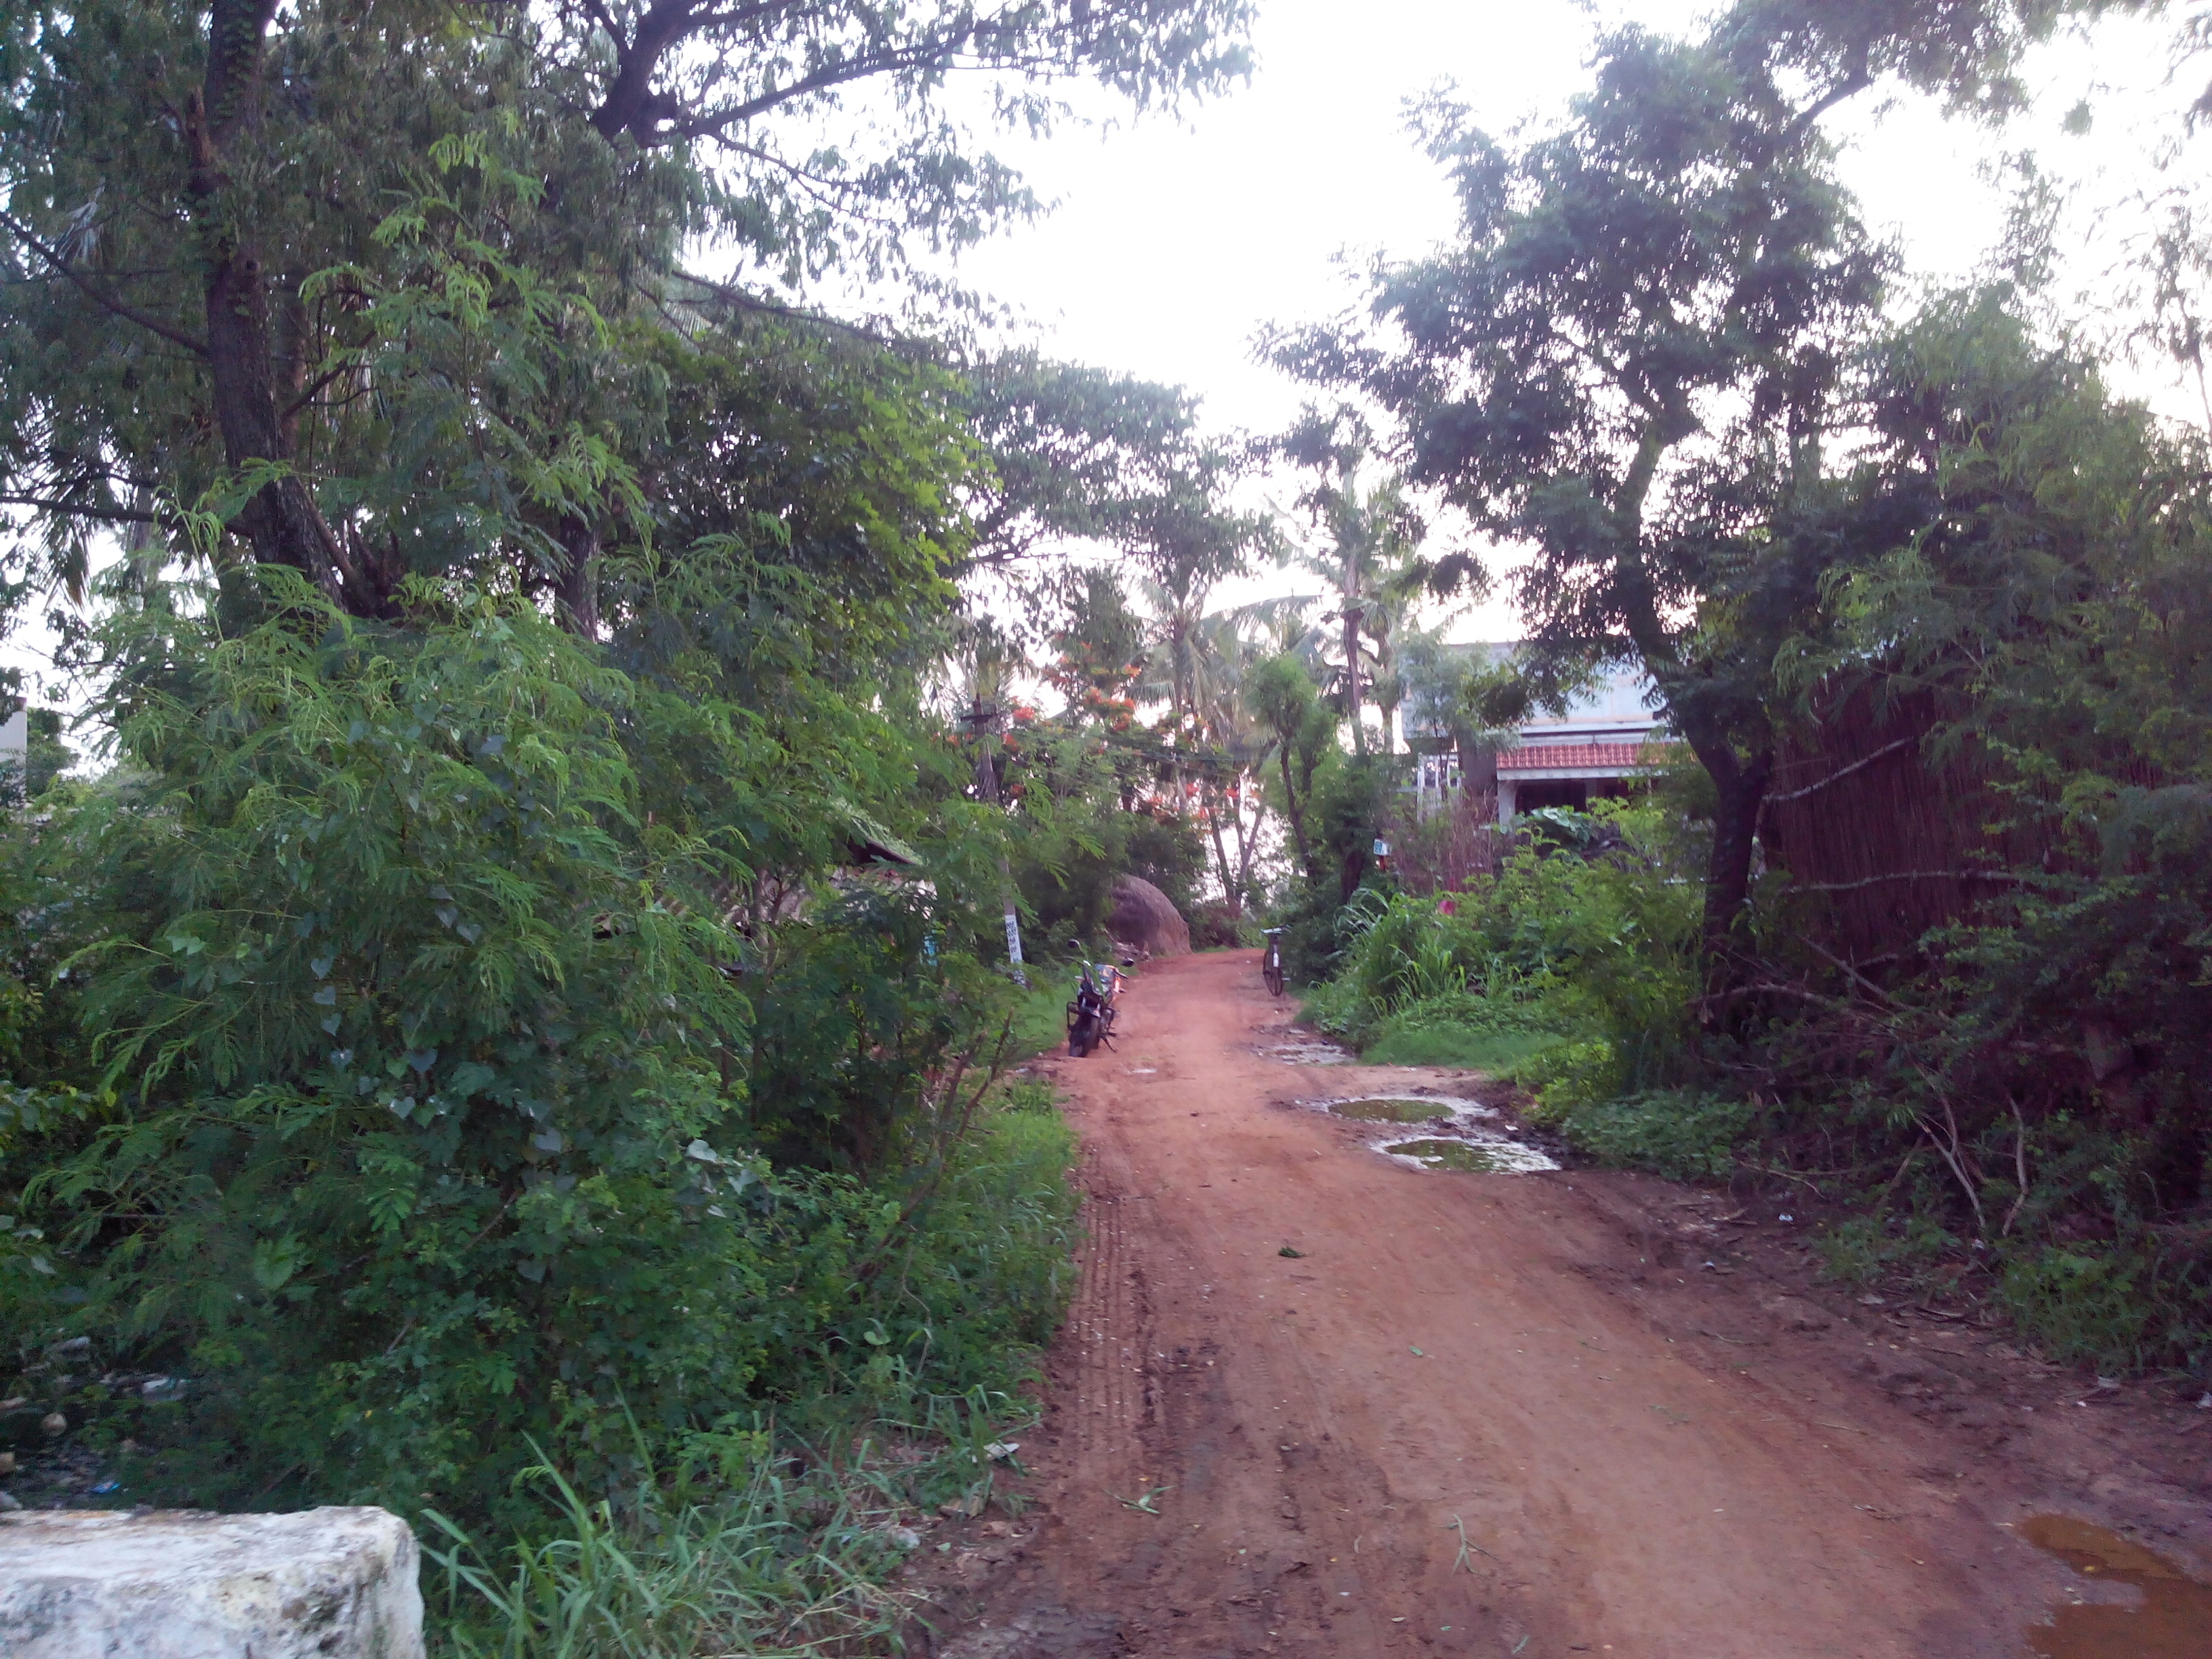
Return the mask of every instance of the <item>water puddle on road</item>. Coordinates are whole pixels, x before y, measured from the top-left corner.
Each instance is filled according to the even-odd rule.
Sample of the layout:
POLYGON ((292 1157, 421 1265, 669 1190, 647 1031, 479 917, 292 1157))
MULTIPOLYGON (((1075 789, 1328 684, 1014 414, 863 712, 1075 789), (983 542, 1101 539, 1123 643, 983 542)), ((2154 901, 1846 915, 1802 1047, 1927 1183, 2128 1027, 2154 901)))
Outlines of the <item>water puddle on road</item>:
POLYGON ((1326 1102, 1326 1109, 1333 1115, 1358 1121, 1407 1124, 1468 1116, 1495 1117, 1495 1111, 1474 1103, 1443 1098, 1407 1097, 1380 1097, 1326 1102))
POLYGON ((1541 1151, 1519 1142, 1494 1125, 1500 1118, 1498 1110, 1473 1099, 1442 1095, 1404 1095, 1310 1099, 1297 1104, 1358 1122, 1393 1125, 1402 1133, 1369 1143, 1370 1148, 1405 1166, 1435 1171, 1454 1170, 1518 1174, 1556 1170, 1561 1166, 1541 1151), (1403 1137, 1402 1131, 1418 1125, 1430 1132, 1417 1139, 1403 1137))
POLYGON ((1465 1138, 1431 1138, 1398 1142, 1378 1142, 1375 1149, 1391 1158, 1429 1170, 1454 1170, 1515 1174, 1557 1170, 1559 1164, 1541 1152, 1500 1136, 1475 1133, 1465 1138))
POLYGON ((1259 1045, 1255 1051, 1264 1058, 1291 1065, 1334 1066, 1354 1063, 1355 1056, 1338 1045, 1316 1036, 1298 1036, 1279 1043, 1259 1045))
POLYGON ((2191 1577, 2173 1562, 2115 1533, 2067 1516, 2033 1516, 2017 1528, 2028 1542, 2065 1562, 2087 1578, 2131 1586, 2142 1594, 2138 1607, 2107 1603, 2072 1603, 2054 1608, 2049 1620, 2026 1632, 2029 1647, 2044 1659, 2212 1659, 2212 1585, 2191 1577))

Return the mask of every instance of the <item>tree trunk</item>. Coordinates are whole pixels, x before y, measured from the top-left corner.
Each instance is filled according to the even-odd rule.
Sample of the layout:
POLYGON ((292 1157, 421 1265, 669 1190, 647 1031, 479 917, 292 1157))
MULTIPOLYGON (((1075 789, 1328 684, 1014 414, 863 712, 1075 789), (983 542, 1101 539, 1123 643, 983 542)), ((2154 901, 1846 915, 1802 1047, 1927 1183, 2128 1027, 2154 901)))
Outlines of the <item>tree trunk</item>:
POLYGON ((1220 805, 1218 800, 1208 807, 1209 825, 1224 894, 1224 900, 1233 917, 1239 916, 1241 903, 1220 827, 1220 805))
POLYGON ((1242 810, 1246 775, 1240 774, 1239 804, 1235 821, 1237 853, 1237 897, 1233 905, 1233 915, 1242 922, 1242 895, 1249 886, 1251 869, 1264 827, 1266 808, 1256 776, 1249 777, 1255 799, 1255 816, 1248 829, 1242 810))
POLYGON ((234 139, 258 130, 261 114, 264 36, 277 0, 214 0, 209 24, 209 57, 204 82, 187 100, 183 127, 191 162, 187 186, 196 220, 207 234, 206 341, 214 413, 228 464, 234 471, 251 471, 258 464, 284 470, 258 488, 236 517, 258 561, 285 564, 301 571, 336 603, 358 614, 374 614, 381 603, 356 580, 305 482, 288 471, 294 452, 287 434, 278 356, 273 348, 268 276, 258 247, 236 234, 226 196, 231 185, 227 150, 234 139))
POLYGON ((1772 772, 1773 761, 1771 749, 1744 760, 1724 741, 1699 742, 1692 737, 1690 744, 1714 782, 1717 801, 1700 934, 1708 991, 1724 989, 1732 969, 1736 931, 1747 903, 1758 822, 1772 772))
POLYGON ((1340 873, 1340 902, 1348 904, 1371 863, 1371 853, 1365 844, 1355 843, 1352 848, 1346 854, 1342 860, 1340 873))
POLYGON ((572 515, 562 518, 559 533, 566 560, 556 587, 560 619, 568 630, 586 640, 597 640, 599 626, 598 565, 600 543, 595 530, 588 520, 572 515))
MULTIPOLYGON (((1009 860, 1002 850, 999 859, 1004 906, 1003 921, 1011 975, 1017 985, 1026 990, 1029 987, 1019 929, 1017 890, 1012 877, 1009 860)), ((972 721, 984 746, 980 749, 975 774, 982 797, 994 808, 1001 806, 1001 794, 995 758, 987 744, 996 731, 996 719, 986 725, 980 697, 975 700, 972 721)))
POLYGON ((1362 702, 1359 686, 1359 665, 1358 625, 1364 611, 1354 603, 1349 586, 1352 581, 1351 562, 1347 556, 1346 608, 1343 617, 1344 647, 1346 657, 1346 708, 1352 725, 1355 755, 1363 758, 1367 752, 1362 716, 1362 702))
POLYGON ((1279 752, 1285 799, 1285 811, 1290 823, 1301 869, 1310 879, 1312 873, 1310 860, 1304 823, 1304 809, 1293 787, 1291 765, 1288 744, 1279 752))

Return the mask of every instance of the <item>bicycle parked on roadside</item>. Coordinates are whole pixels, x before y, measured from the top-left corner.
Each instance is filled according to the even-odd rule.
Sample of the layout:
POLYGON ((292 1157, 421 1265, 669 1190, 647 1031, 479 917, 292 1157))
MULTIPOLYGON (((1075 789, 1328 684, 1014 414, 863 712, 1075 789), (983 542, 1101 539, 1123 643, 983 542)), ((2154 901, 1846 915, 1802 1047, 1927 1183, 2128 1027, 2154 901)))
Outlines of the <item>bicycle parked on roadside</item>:
POLYGON ((1285 981, 1279 939, 1285 929, 1279 927, 1264 930, 1267 941, 1262 966, 1263 978, 1271 994, 1278 998, 1283 994, 1285 981))

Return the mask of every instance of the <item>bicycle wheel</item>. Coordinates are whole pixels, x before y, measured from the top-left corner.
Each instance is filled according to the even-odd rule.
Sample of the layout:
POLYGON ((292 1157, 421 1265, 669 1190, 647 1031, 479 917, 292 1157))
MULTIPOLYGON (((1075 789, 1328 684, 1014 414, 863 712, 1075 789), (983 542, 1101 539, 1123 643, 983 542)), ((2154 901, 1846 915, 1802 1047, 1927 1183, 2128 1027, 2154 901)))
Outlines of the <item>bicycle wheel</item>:
POLYGON ((1264 965, 1263 975, 1266 984, 1272 995, 1280 997, 1284 991, 1284 975, 1279 961, 1271 958, 1264 965))

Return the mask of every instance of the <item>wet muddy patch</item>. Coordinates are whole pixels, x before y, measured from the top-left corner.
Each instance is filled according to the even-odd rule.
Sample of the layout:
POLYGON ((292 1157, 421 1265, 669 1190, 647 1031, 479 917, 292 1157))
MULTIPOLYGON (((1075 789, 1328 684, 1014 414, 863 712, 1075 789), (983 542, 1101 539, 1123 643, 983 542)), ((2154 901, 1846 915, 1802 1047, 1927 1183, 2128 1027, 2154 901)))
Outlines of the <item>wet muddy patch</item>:
POLYGON ((2108 1602, 2069 1602, 2054 1608, 2048 1620, 2026 1632, 2030 1650, 2046 1659, 2204 1659, 2212 1653, 2212 1585, 2193 1577, 2169 1559, 2118 1534, 2069 1516, 2036 1516, 2019 1526, 2021 1534, 2038 1548, 2060 1559, 2086 1579, 2129 1587, 2140 1594, 2136 1606, 2108 1602))
POLYGON ((1304 1107, 1358 1121, 1432 1125, 1446 1128, 1478 1121, 1495 1121, 1499 1115, 1496 1109, 1474 1098, 1426 1092, 1351 1097, 1325 1097, 1297 1103, 1304 1107))
POLYGON ((1382 1096, 1354 1099, 1330 1100, 1323 1104, 1333 1115, 1359 1121, 1405 1124, 1456 1121, 1461 1115, 1495 1117, 1495 1111, 1473 1102, 1439 1099, 1435 1097, 1382 1096))
POLYGON ((1468 1129, 1456 1135, 1376 1143, 1374 1149, 1398 1162, 1426 1170, 1517 1174, 1557 1170, 1560 1166, 1546 1153, 1498 1133, 1468 1129))
POLYGON ((1417 1095, 1382 1095, 1307 1101, 1299 1103, 1352 1121, 1397 1125, 1402 1133, 1370 1143, 1370 1149, 1408 1167, 1434 1171, 1468 1171, 1519 1174, 1555 1170, 1560 1167, 1549 1155, 1506 1133, 1500 1113, 1479 1101, 1458 1097, 1417 1095), (1407 1136, 1401 1131, 1417 1126, 1428 1132, 1421 1136, 1407 1136))
POLYGON ((1318 1036, 1301 1032, 1279 1042, 1256 1045, 1254 1050, 1262 1057, 1284 1064, 1327 1066, 1355 1064, 1357 1056, 1340 1046, 1318 1036))

